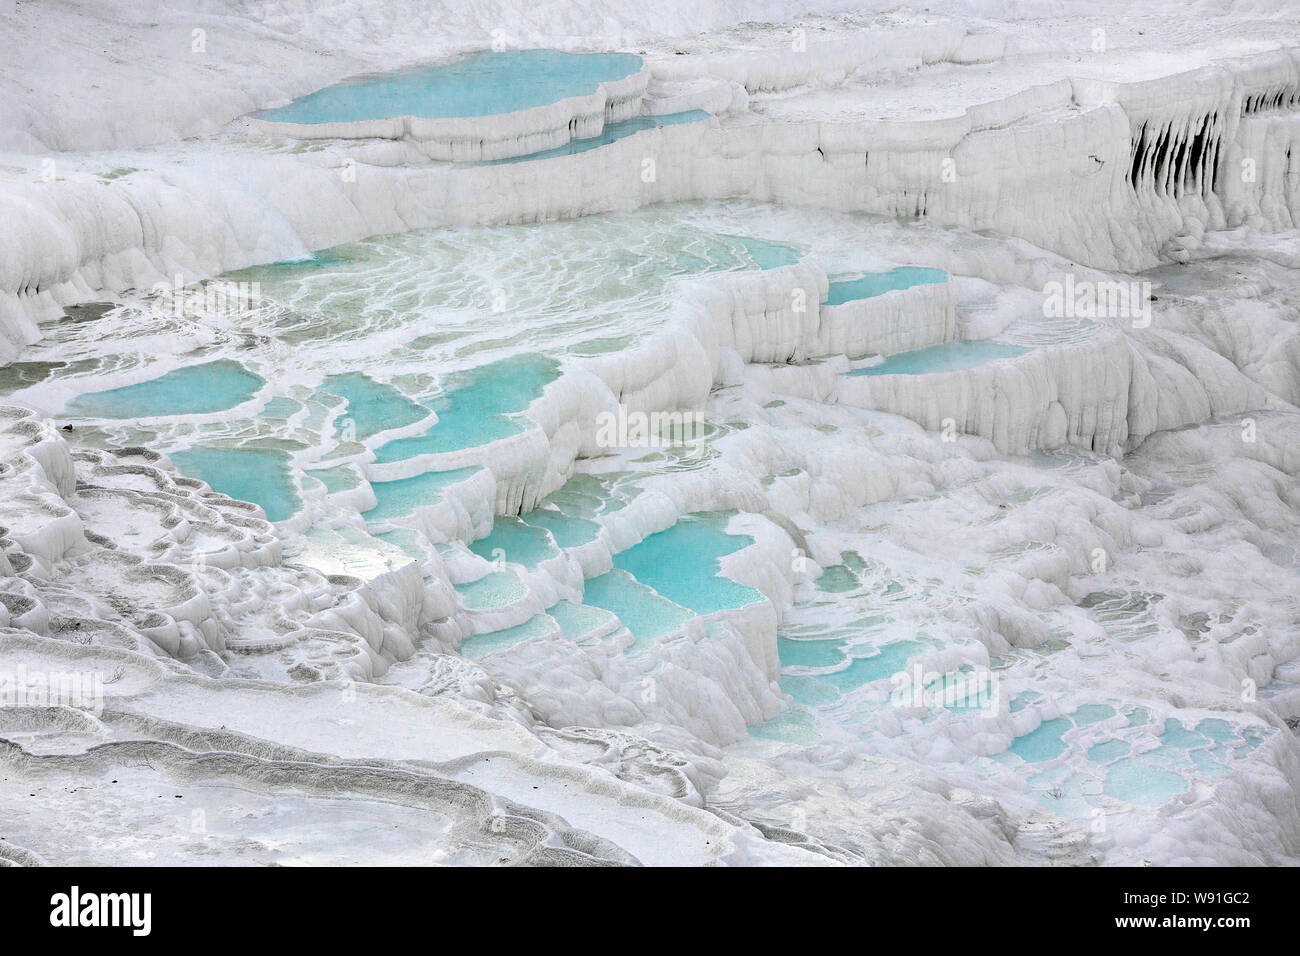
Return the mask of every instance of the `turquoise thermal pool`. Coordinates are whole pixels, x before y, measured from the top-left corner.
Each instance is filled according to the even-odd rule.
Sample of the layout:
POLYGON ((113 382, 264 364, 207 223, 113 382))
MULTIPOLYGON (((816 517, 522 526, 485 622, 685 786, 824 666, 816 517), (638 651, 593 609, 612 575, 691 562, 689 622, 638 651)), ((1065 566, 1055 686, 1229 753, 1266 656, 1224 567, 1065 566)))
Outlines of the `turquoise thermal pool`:
POLYGON ((262 379, 231 359, 220 360, 177 368, 151 380, 114 389, 81 395, 67 404, 66 413, 77 416, 121 419, 210 414, 232 408, 252 399, 264 384, 262 379))
POLYGON ((637 640, 632 649, 641 649, 653 640, 677 631, 694 616, 690 611, 663 597, 625 571, 616 569, 585 581, 584 603, 613 612, 637 640))
POLYGON ((763 271, 797 264, 803 254, 798 246, 777 241, 743 236, 731 236, 727 238, 738 241, 743 247, 748 257, 763 271))
POLYGON ((460 118, 490 116, 543 106, 572 97, 594 93, 599 84, 626 78, 641 69, 641 58, 631 53, 573 53, 544 49, 476 52, 451 63, 373 76, 356 77, 295 99, 292 103, 253 114, 261 120, 308 125, 349 122, 409 116, 423 118, 460 118))
POLYGON ((389 481, 372 481, 370 484, 378 502, 376 506, 362 515, 368 523, 378 523, 411 515, 422 505, 433 504, 440 500, 446 489, 464 481, 480 470, 477 465, 446 471, 428 471, 408 478, 389 481))
POLYGON ((190 448, 172 453, 170 457, 178 469, 208 483, 214 490, 234 498, 255 503, 261 506, 270 521, 281 521, 293 516, 302 507, 290 469, 289 455, 277 449, 196 445, 190 448))
POLYGON ((519 433, 531 425, 518 417, 558 374, 559 366, 554 360, 541 356, 523 355, 450 376, 444 390, 425 402, 438 415, 438 422, 422 435, 392 440, 376 449, 376 462, 383 463, 403 460, 417 455, 446 453, 483 445, 519 433))
POLYGON ((886 272, 865 274, 856 278, 829 281, 827 298, 825 304, 831 306, 841 305, 849 301, 869 298, 919 285, 936 284, 948 282, 948 275, 945 271, 931 268, 906 266, 895 268, 886 272))
POLYGON ((344 373, 327 376, 319 390, 346 399, 345 422, 350 420, 356 441, 363 441, 381 432, 406 427, 429 417, 430 410, 418 404, 390 385, 378 382, 363 373, 344 373))
POLYGON ((853 370, 846 374, 854 376, 913 375, 966 370, 996 360, 1016 357, 1025 354, 1030 349, 1010 344, 980 341, 966 342, 959 341, 901 353, 888 357, 880 364, 853 370))
POLYGON ((720 559, 752 543, 748 536, 730 534, 725 531, 727 515, 685 515, 668 529, 651 535, 614 557, 615 567, 628 573, 674 603, 704 616, 723 609, 741 607, 763 599, 761 592, 721 576, 720 559))
POLYGON ((509 606, 525 598, 528 593, 527 588, 513 572, 508 570, 491 571, 475 581, 455 586, 461 597, 465 608, 470 611, 494 610, 509 606))
POLYGON ((618 625, 617 618, 608 611, 585 604, 576 604, 566 601, 561 601, 547 609, 547 614, 556 621, 565 637, 575 641, 586 639, 618 625))
POLYGON ((556 543, 562 548, 576 548, 596 540, 601 526, 593 522, 582 518, 567 515, 557 509, 539 508, 522 515, 522 519, 527 525, 549 531, 556 543))
POLYGON ((528 641, 553 638, 562 634, 558 622, 547 614, 538 614, 521 624, 495 631, 472 635, 462 641, 460 653, 471 660, 479 660, 492 654, 499 653, 528 641))
POLYGON ((516 517, 498 516, 489 535, 471 544, 470 550, 482 557, 492 561, 501 560, 515 562, 532 567, 559 555, 559 551, 554 544, 550 534, 544 529, 527 524, 516 517))

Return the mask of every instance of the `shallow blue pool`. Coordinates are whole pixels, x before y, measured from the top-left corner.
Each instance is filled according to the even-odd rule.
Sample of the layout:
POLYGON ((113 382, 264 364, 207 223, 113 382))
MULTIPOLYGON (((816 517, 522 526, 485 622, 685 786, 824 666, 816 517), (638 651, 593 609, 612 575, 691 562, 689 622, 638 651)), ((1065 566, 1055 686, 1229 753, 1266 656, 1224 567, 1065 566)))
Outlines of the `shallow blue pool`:
POLYGON ((566 98, 594 93, 599 83, 626 78, 641 69, 641 58, 631 53, 568 53, 556 50, 536 49, 508 51, 483 51, 446 64, 350 79, 301 97, 284 106, 260 111, 253 115, 263 120, 307 125, 400 117, 441 118, 490 116, 547 105, 566 98))
POLYGON ((952 342, 917 350, 903 352, 889 357, 879 365, 854 370, 846 374, 853 376, 864 376, 906 374, 910 375, 957 371, 978 366, 994 360, 1019 356, 1030 350, 1023 347, 1001 343, 975 341, 971 342, 952 342))
POLYGON ((585 581, 583 599, 584 604, 613 612, 636 640, 631 650, 638 650, 655 639, 680 629, 693 615, 687 610, 658 594, 625 572, 615 569, 585 581))
POLYGON ((573 155, 611 144, 618 140, 642 131, 662 127, 703 121, 710 118, 710 114, 699 109, 683 112, 653 116, 639 116, 624 121, 606 124, 599 135, 582 139, 574 139, 559 147, 518 156, 479 162, 470 165, 497 165, 524 162, 573 155))
POLYGON ((67 404, 66 413, 74 416, 124 419, 184 415, 207 414, 231 408, 250 400, 264 384, 263 379, 233 360, 222 359, 175 369, 151 380, 110 390, 83 394, 67 404))
POLYGON ((370 483, 377 500, 377 505, 362 515, 366 522, 386 521, 413 514, 417 507, 438 501, 446 488, 464 481, 478 470, 479 466, 470 466, 448 471, 427 472, 411 477, 387 482, 375 481, 370 483))
POLYGON ((906 670, 907 662, 926 647, 921 642, 910 640, 900 640, 880 645, 877 652, 868 656, 852 657, 848 666, 837 671, 817 676, 822 680, 842 692, 847 692, 874 682, 888 679, 906 670))
POLYGON ((276 449, 196 445, 188 449, 171 453, 170 458, 180 472, 204 481, 215 490, 236 499, 252 502, 262 507, 270 521, 279 521, 289 518, 301 508, 301 502, 290 472, 289 454, 276 449))
POLYGON ((930 268, 908 266, 895 268, 885 272, 865 274, 853 279, 830 281, 826 305, 839 305, 849 301, 868 298, 919 285, 945 283, 948 279, 948 274, 942 270, 930 268))
POLYGON ((828 668, 840 665, 847 659, 847 655, 842 649, 845 642, 841 639, 794 639, 783 636, 778 636, 777 644, 780 663, 784 667, 793 666, 807 668, 828 668))
POLYGON ((496 516, 491 534, 469 545, 472 552, 488 560, 500 560, 518 563, 532 568, 560 553, 546 529, 530 526, 514 516, 496 516))
POLYGON ((1130 752, 1131 747, 1126 741, 1112 738, 1094 745, 1088 751, 1088 759, 1094 763, 1106 764, 1126 755, 1130 752))
POLYGON ((751 237, 735 236, 726 236, 739 242, 747 255, 759 269, 765 270, 794 265, 798 263, 803 254, 800 248, 791 244, 751 237))
POLYGON ((1146 756, 1122 758, 1110 766, 1105 776, 1104 789, 1106 795, 1146 809, 1156 809, 1176 797, 1188 792, 1190 784, 1184 776, 1162 767, 1146 756))
POLYGON ((1034 730, 1012 740, 1009 752, 1030 763, 1037 763, 1052 760, 1064 753, 1067 747, 1062 735, 1073 727, 1072 722, 1063 716, 1042 721, 1034 730))
POLYGON ((511 570, 491 571, 483 577, 472 582, 454 585, 465 608, 472 611, 493 610, 508 607, 524 599, 529 592, 527 587, 511 570))
POLYGON ((547 614, 557 622, 565 638, 576 641, 584 639, 598 632, 606 631, 616 625, 616 619, 612 613, 604 609, 584 604, 576 604, 561 600, 547 610, 547 614))
POLYGON ((614 557, 614 566, 629 573, 664 597, 698 614, 709 614, 723 609, 743 607, 763 599, 761 592, 721 576, 719 559, 752 543, 748 536, 728 534, 725 530, 726 518, 720 515, 686 515, 668 529, 651 535, 614 557))
POLYGON ((530 640, 557 636, 559 632, 557 623, 546 614, 538 614, 522 624, 492 632, 467 636, 461 641, 460 654, 470 660, 479 660, 492 654, 500 652, 530 640))
POLYGON ((423 454, 437 454, 481 446, 524 431, 531 423, 514 416, 526 409, 541 394, 543 387, 558 375, 559 365, 552 359, 537 355, 516 356, 449 377, 444 391, 422 402, 438 414, 438 422, 421 435, 389 441, 375 450, 376 461, 383 464, 423 454))
POLYGON ((547 508, 539 508, 522 515, 521 520, 531 526, 549 531, 560 548, 576 548, 592 542, 598 537, 600 526, 594 522, 581 518, 567 515, 557 509, 547 508))
POLYGON ((417 404, 391 385, 378 382, 361 373, 342 373, 328 376, 321 387, 324 392, 346 399, 347 403, 341 423, 352 420, 355 440, 363 440, 382 431, 404 427, 428 417, 429 410, 417 404))
POLYGON ((343 464, 321 469, 312 469, 306 470, 305 474, 321 482, 325 487, 328 494, 338 494, 346 491, 350 491, 359 486, 361 479, 354 467, 348 464, 343 464))

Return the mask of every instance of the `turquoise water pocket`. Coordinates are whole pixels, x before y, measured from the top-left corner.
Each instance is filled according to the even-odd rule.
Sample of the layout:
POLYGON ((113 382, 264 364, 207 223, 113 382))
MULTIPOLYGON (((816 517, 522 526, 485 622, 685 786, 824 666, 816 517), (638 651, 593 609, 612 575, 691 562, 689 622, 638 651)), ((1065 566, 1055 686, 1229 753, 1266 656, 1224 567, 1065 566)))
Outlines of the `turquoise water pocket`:
POLYGON ((119 419, 208 414, 235 407, 251 399, 264 384, 263 379, 229 358, 178 368, 150 380, 110 390, 83 394, 67 404, 65 413, 76 416, 119 419))
POLYGON ((252 502, 262 507, 271 522, 285 520, 301 510, 301 502, 290 469, 290 457, 286 452, 276 449, 238 446, 196 445, 188 449, 171 453, 170 457, 176 468, 184 474, 204 481, 214 490, 233 498, 252 502))
POLYGON ((966 370, 999 359, 1018 357, 1030 350, 1019 346, 994 342, 976 341, 972 342, 952 342, 921 349, 899 353, 889 357, 882 364, 853 370, 847 374, 851 376, 912 375, 966 370))
POLYGON ((476 52, 452 63, 350 79, 303 96, 286 105, 257 112, 253 116, 266 121, 311 125, 404 117, 433 118, 462 118, 498 115, 551 104, 567 98, 594 93, 600 83, 623 79, 640 70, 641 57, 625 53, 573 53, 544 49, 476 52))
POLYGON ((896 268, 885 272, 865 274, 853 279, 830 281, 828 288, 828 296, 825 304, 835 306, 850 301, 868 298, 919 285, 945 283, 949 274, 939 269, 909 266, 896 268))

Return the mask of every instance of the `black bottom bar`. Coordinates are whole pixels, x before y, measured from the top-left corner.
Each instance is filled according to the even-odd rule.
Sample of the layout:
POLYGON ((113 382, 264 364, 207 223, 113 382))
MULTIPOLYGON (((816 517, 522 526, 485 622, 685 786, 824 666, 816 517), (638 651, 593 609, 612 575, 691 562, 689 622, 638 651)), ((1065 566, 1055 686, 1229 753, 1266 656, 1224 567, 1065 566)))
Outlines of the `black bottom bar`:
POLYGON ((772 944, 772 932, 807 942, 833 930, 866 943, 904 935, 926 940, 925 948, 1035 941, 1050 949, 1099 939, 1178 943, 1197 937, 1218 945, 1244 941, 1258 930, 1277 934, 1294 925, 1293 875, 1289 870, 1159 869, 742 870, 738 871, 568 870, 547 875, 530 871, 407 869, 52 869, 0 870, 0 916, 11 940, 36 935, 114 938, 125 942, 200 941, 206 945, 276 942, 384 945, 383 938, 472 939, 479 935, 499 947, 503 936, 540 943, 565 924, 589 941, 626 939, 626 930, 653 914, 652 925, 679 934, 709 924, 720 951, 757 929, 772 944))

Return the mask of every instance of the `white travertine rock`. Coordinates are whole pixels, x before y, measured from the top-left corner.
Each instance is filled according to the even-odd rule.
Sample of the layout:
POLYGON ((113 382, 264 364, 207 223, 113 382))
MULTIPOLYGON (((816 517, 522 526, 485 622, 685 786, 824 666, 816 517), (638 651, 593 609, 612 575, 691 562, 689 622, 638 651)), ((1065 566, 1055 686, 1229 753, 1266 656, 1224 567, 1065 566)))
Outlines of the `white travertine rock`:
MULTIPOLYGON (((385 0, 362 17, 348 0, 321 19, 291 0, 268 0, 255 27, 244 6, 213 0, 186 17, 114 0, 105 8, 25 4, 0 24, 47 31, 0 58, 13 90, 1 105, 0 364, 48 336, 5 380, 16 404, 0 407, 0 667, 107 674, 100 709, 0 707, 0 802, 23 800, 0 859, 108 863, 100 846, 194 862, 142 798, 163 785, 239 816, 240 831, 205 835, 201 860, 332 862, 343 826, 404 835, 351 850, 388 862, 905 863, 1293 863, 1300 858, 1300 752, 1287 725, 1300 717, 1295 590, 1300 350, 1294 292, 1300 59, 1294 30, 1265 3, 1142 22, 1158 39, 1107 21, 1115 53, 1089 58, 1057 21, 1002 30, 825 0, 799 24, 776 1, 668 2, 609 11, 601 30, 645 54, 641 73, 590 95, 503 117, 310 127, 308 145, 241 115, 364 70, 450 56, 510 18, 521 44, 551 45, 593 28, 573 5, 447 5, 385 0), (559 350, 560 367, 505 438, 459 451, 378 462, 382 443, 425 433, 432 416, 358 441, 333 440, 344 405, 301 398, 320 384, 318 343, 281 341, 268 386, 241 406, 185 422, 183 448, 210 426, 283 444, 302 507, 283 522, 175 471, 158 451, 128 447, 141 423, 78 419, 71 434, 47 419, 83 390, 135 383, 144 362, 86 372, 69 306, 287 258, 373 236, 434 227, 496 227, 719 198, 800 227, 813 252, 795 265, 672 280, 656 313, 623 322, 627 346, 595 354, 559 350), (716 577, 755 589, 752 602, 673 618, 655 638, 633 638, 634 617, 581 604, 623 552, 699 513, 721 514, 740 546, 716 560, 716 577), (1235 751, 1154 809, 1124 798, 1088 752, 1113 736, 1149 757, 1172 722, 1226 724, 1235 751), (1034 322, 1044 281, 1128 279, 1155 266, 1155 321, 1034 322), (828 307, 828 276, 864 250, 827 238, 856 212, 873 216, 869 258, 943 266, 954 278, 828 307), (901 646, 908 666, 938 675, 996 669, 1005 695, 985 714, 886 703, 901 646), (561 507, 567 485, 591 534, 565 548, 547 531, 539 559, 479 555, 499 516, 561 507), (711 433, 697 448, 611 448, 597 436, 601 416, 621 411, 702 413, 711 433), (1012 358, 931 374, 849 375, 883 356, 992 335, 1031 348, 1012 358), (623 118, 701 109, 714 118, 648 129, 570 156, 471 166, 563 145, 623 118), (372 521, 377 483, 469 468, 405 515, 372 521), (73 34, 103 36, 55 82, 34 58, 73 34), (75 838, 47 825, 111 791, 115 802, 75 838), (1061 753, 1021 768, 1014 741, 1060 728, 1061 753), (161 74, 148 112, 121 97, 161 74), (192 48, 195 22, 228 72, 192 48), (1089 829, 1087 796, 1106 808, 1104 833, 1089 829), (298 852, 270 819, 295 817, 298 852), (329 466, 347 472, 338 486, 304 472, 329 466), (138 834, 102 822, 139 819, 138 834)), ((133 329, 139 344, 261 353, 255 334, 219 320, 133 329)), ((406 338, 370 342, 364 314, 347 348, 419 349, 406 338)), ((445 374, 435 348, 408 398, 445 374)), ((1094 13, 1069 25, 1086 39, 1094 13)))

